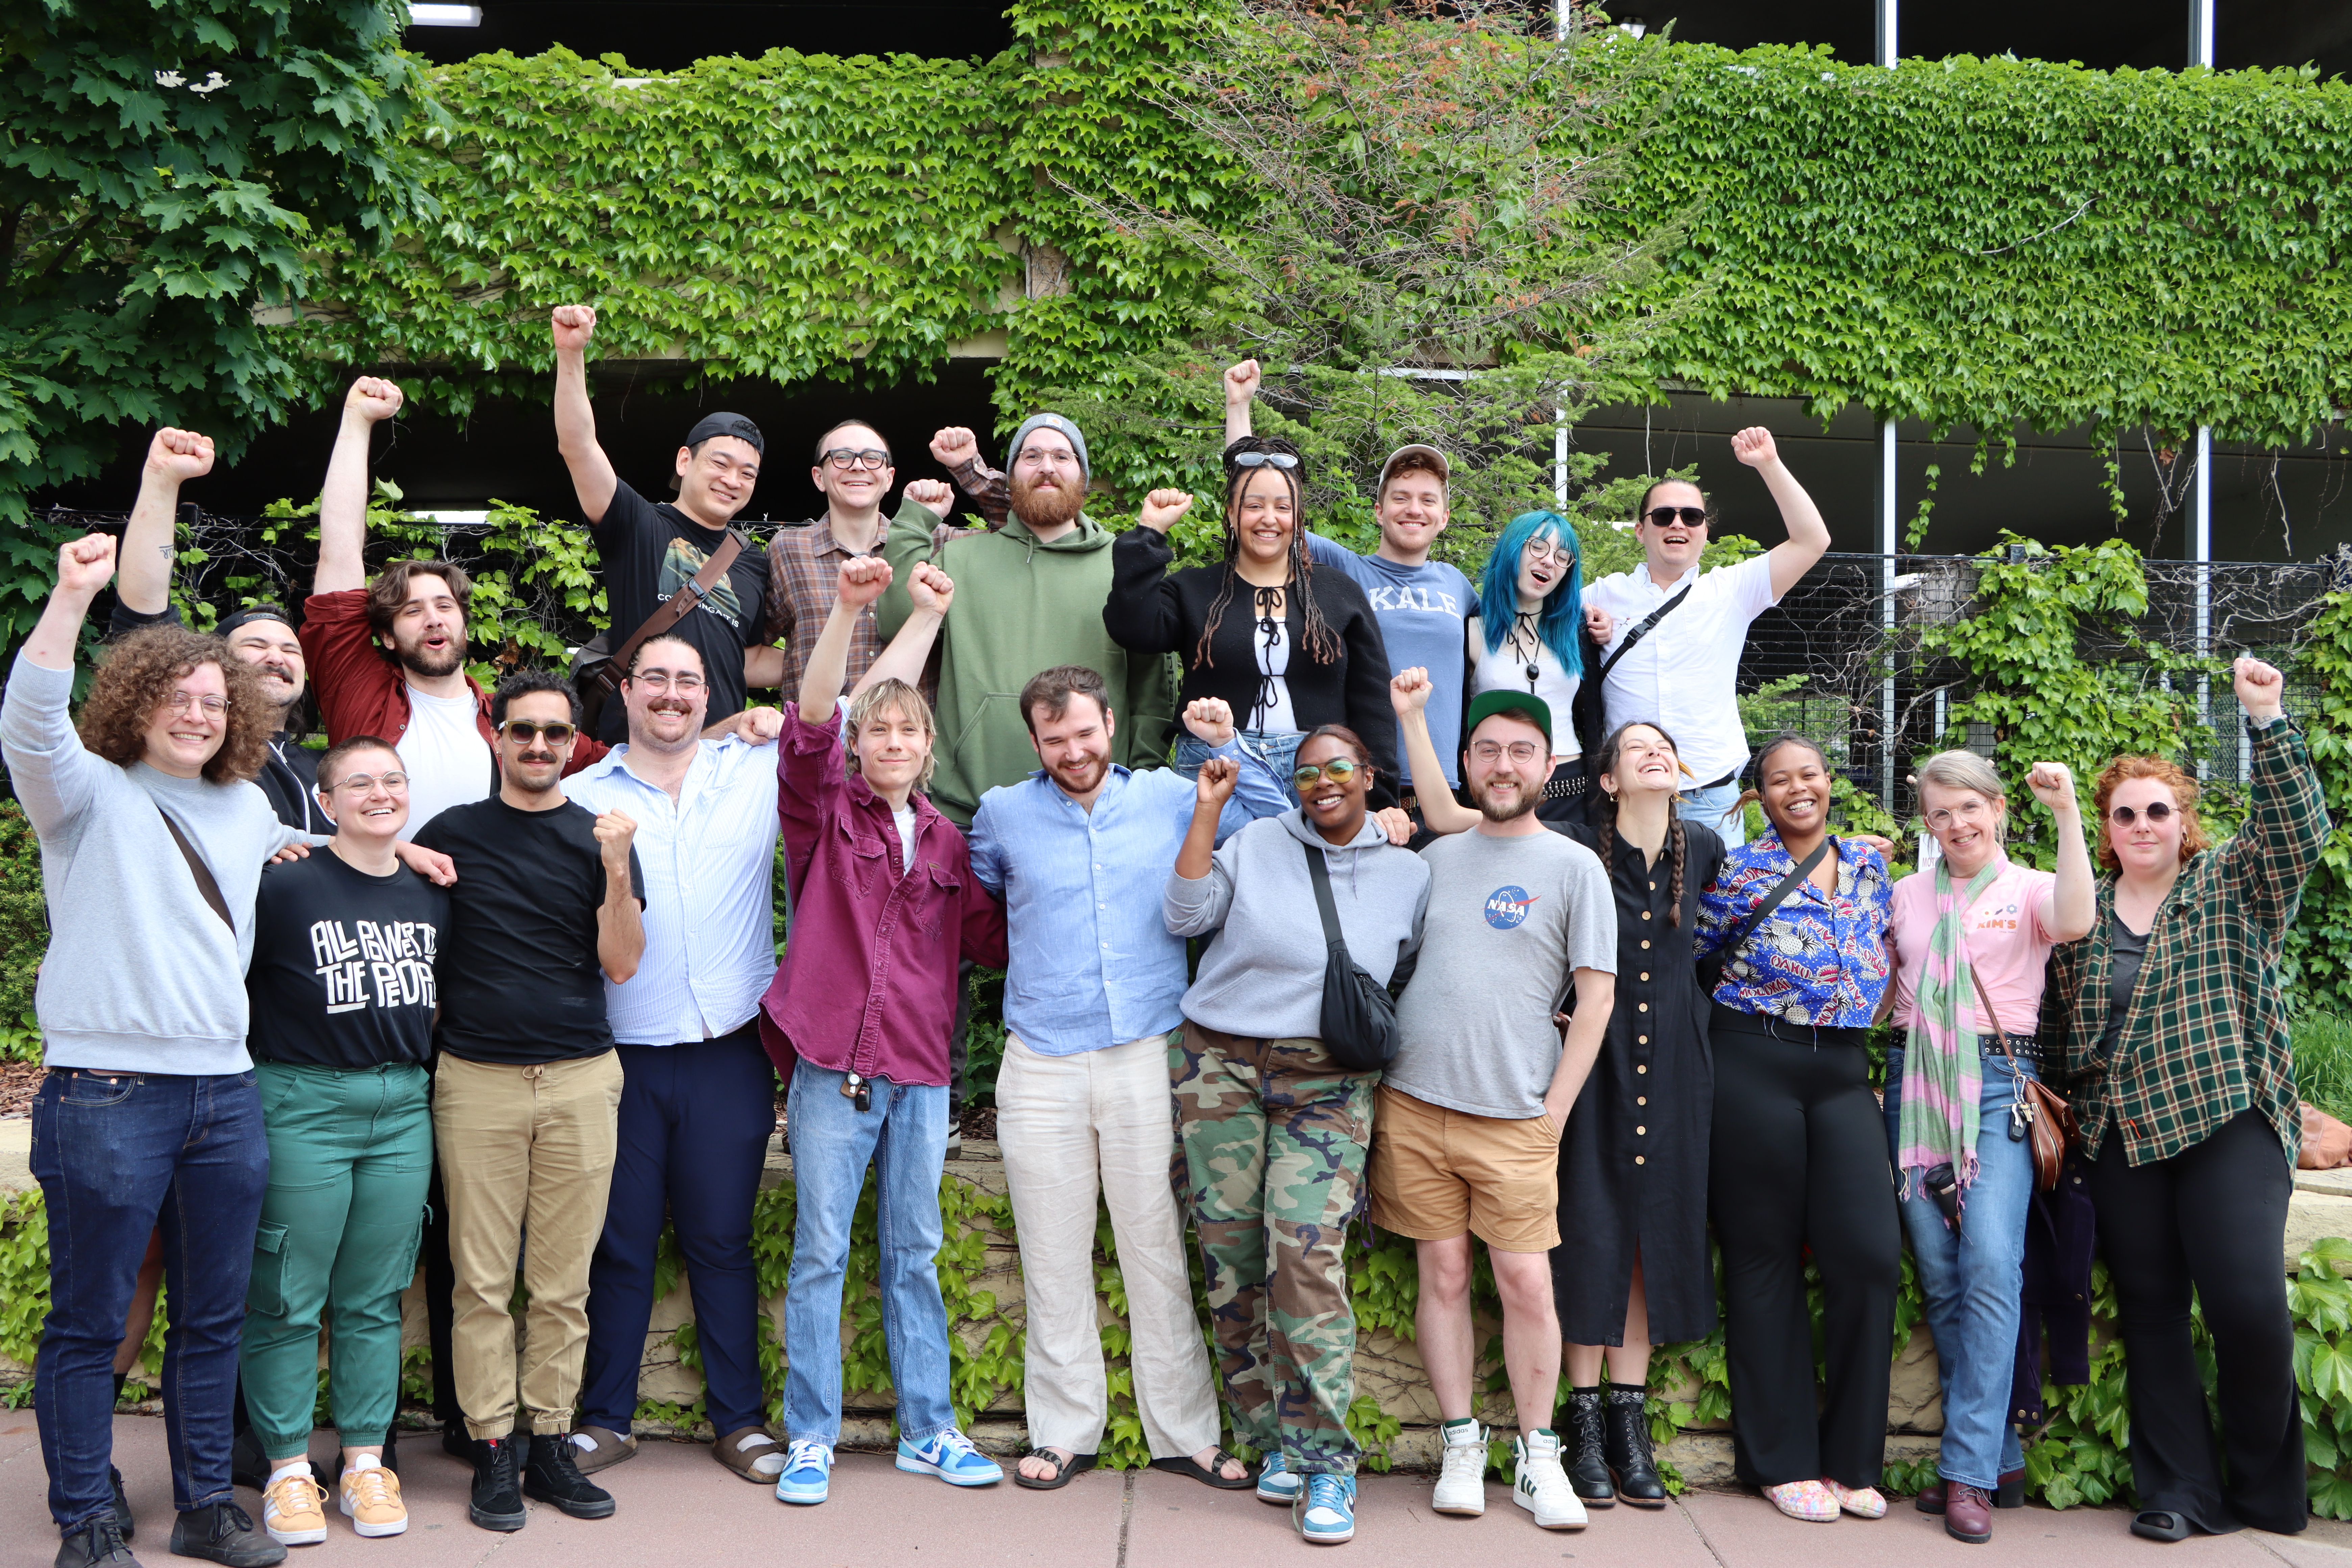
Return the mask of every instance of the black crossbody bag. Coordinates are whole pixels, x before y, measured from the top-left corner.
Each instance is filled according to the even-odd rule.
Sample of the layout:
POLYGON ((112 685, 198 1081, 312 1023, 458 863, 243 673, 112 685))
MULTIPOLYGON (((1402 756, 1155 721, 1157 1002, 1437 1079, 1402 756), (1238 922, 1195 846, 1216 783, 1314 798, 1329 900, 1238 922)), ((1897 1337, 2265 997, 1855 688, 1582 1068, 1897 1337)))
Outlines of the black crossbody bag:
POLYGON ((1751 938, 1767 916, 1807 878, 1836 843, 1834 836, 1825 835, 1822 843, 1780 881, 1735 931, 1721 946, 1698 963, 1698 973, 1705 991, 1711 998, 1732 955, 1751 938))
POLYGON ((1321 996, 1319 1031, 1324 1048, 1340 1068, 1356 1073, 1383 1070, 1395 1055, 1397 1030, 1394 1002, 1388 990, 1351 959, 1339 921, 1325 855, 1318 847, 1303 845, 1328 952, 1321 996))
POLYGON ((1616 650, 1603 661, 1594 678, 1596 682, 1603 680, 1616 663, 1620 660, 1650 631, 1685 599, 1696 583, 1686 584, 1631 629, 1616 650))

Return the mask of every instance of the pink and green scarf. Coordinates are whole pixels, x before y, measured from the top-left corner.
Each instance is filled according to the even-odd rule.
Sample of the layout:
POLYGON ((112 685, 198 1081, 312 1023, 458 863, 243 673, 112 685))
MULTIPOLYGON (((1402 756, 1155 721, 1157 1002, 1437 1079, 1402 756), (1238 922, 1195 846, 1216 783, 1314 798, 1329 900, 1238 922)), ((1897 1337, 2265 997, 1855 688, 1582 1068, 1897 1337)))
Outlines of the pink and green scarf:
POLYGON ((1939 860, 1935 872, 1936 918, 1915 990, 1900 1094, 1895 1161, 1905 1198, 1912 1194, 1916 1177, 1937 1165, 1951 1163, 1963 1194, 1976 1178, 1982 1068, 1976 1034, 1960 1027, 1961 1011, 1973 991, 1964 937, 1967 911, 2007 866, 1998 848, 1962 891, 1955 895, 1948 865, 1939 860))

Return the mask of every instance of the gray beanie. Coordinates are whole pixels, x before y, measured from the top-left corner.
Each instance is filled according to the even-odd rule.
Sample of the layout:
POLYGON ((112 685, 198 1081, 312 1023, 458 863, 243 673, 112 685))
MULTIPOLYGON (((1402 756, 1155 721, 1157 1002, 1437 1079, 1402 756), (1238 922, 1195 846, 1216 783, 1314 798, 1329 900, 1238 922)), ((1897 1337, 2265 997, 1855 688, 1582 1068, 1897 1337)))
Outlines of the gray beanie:
POLYGON ((1092 479, 1086 438, 1073 422, 1055 413, 1040 413, 1031 416, 1018 427, 1009 445, 1005 466, 1008 471, 1013 467, 1028 437, 1040 428, 1049 428, 1064 435, 1070 442, 1079 460, 1083 477, 1092 479))

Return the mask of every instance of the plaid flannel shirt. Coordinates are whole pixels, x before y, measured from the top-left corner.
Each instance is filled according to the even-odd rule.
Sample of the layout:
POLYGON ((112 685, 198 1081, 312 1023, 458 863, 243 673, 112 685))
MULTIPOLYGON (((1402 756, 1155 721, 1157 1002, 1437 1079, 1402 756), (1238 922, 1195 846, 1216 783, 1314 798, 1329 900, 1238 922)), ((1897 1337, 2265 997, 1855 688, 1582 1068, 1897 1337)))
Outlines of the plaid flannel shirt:
POLYGON ((2101 877, 2092 933, 2054 951, 2042 1024, 2042 1059, 2062 1065, 2085 1150, 2095 1154, 2111 1127, 2120 1132, 2127 1163, 2135 1166, 2179 1154, 2249 1108, 2272 1123, 2292 1164, 2299 1146, 2300 1122, 2286 1016, 2275 973, 2283 940, 2331 829, 2320 782, 2301 733, 2288 720, 2252 730, 2252 814, 2240 835, 2190 860, 2157 912, 2124 1031, 2105 1071, 2095 1053, 2108 1019, 2115 876, 2101 877))
MULTIPOLYGON (((839 567, 855 553, 833 536, 826 513, 806 524, 780 526, 767 542, 770 581, 765 637, 782 647, 784 662, 781 696, 786 700, 796 699, 806 665, 835 603, 839 567)), ((871 606, 855 621, 844 683, 846 690, 867 672, 882 647, 871 606)))

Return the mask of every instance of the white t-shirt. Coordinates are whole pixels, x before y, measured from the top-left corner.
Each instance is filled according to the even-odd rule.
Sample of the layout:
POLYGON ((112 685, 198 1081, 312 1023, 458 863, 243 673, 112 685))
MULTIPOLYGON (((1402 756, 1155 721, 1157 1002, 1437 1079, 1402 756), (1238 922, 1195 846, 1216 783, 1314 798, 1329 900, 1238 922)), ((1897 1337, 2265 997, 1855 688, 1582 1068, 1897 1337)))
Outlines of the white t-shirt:
POLYGON ((917 816, 915 809, 910 805, 904 809, 894 811, 892 815, 902 847, 901 873, 912 869, 917 816))
MULTIPOLYGON (((1736 700, 1736 681, 1748 626, 1755 617, 1776 603, 1769 552, 1697 575, 1689 597, 1654 626, 1609 673, 1602 688, 1608 731, 1632 721, 1656 722, 1674 738, 1679 756, 1696 784, 1708 784, 1744 767, 1749 753, 1736 700)), ((1691 580, 1697 568, 1664 587, 1652 582, 1645 563, 1631 572, 1609 576, 1585 587, 1584 604, 1604 609, 1614 620, 1613 637, 1603 658, 1636 626, 1691 580)))
POLYGON ((1545 702, 1552 713, 1554 759, 1579 757, 1580 749, 1572 717, 1572 707, 1581 678, 1568 676, 1549 647, 1538 642, 1534 680, 1528 679, 1524 635, 1516 649, 1507 638, 1499 649, 1486 650, 1482 623, 1473 679, 1474 695, 1496 689, 1530 692, 1545 702))
POLYGON ((394 748, 409 780, 410 816, 399 837, 409 840, 428 821, 445 808, 480 800, 492 794, 496 774, 495 755, 476 724, 477 704, 471 693, 458 698, 433 698, 410 686, 406 692, 411 706, 410 723, 394 748))

